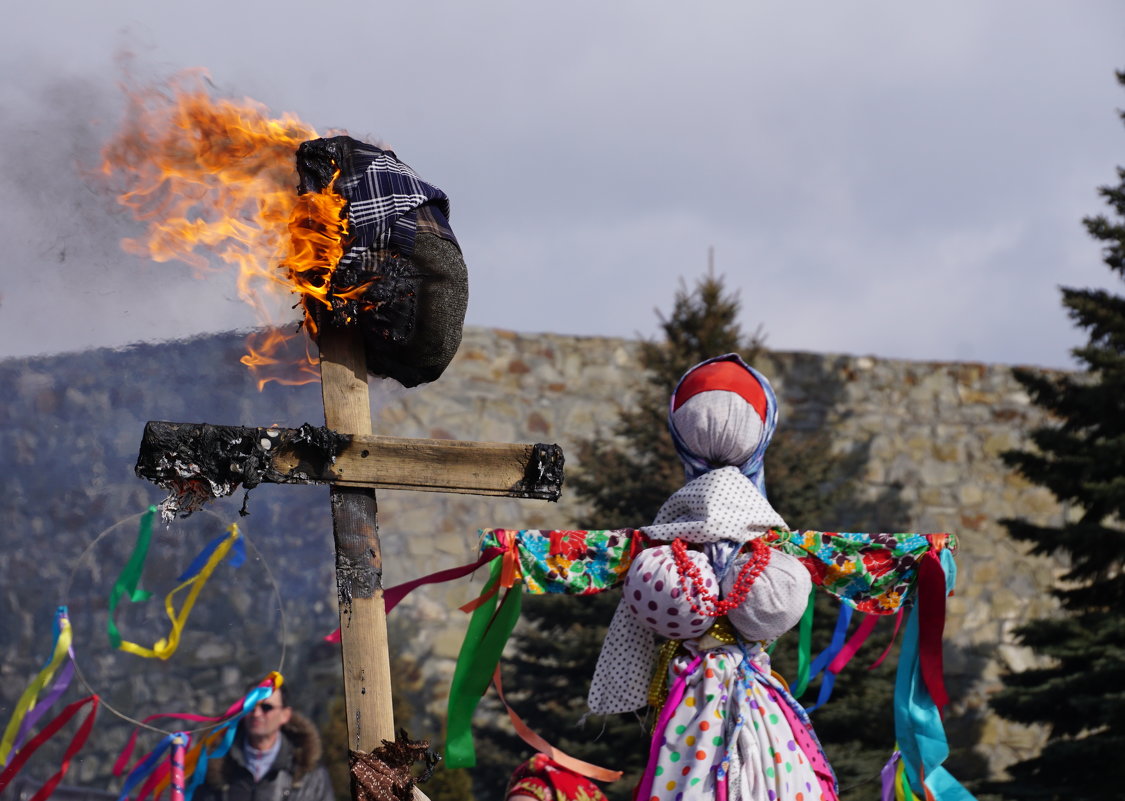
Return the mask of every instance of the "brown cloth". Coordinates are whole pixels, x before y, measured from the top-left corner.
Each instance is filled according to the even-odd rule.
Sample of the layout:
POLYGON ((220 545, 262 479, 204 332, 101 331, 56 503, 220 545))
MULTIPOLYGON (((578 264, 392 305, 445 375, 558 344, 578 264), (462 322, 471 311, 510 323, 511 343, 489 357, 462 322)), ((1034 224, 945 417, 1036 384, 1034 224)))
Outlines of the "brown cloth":
POLYGON ((412 801, 415 782, 426 782, 441 757, 430 750, 428 740, 413 741, 409 739, 405 731, 401 729, 394 743, 384 739, 383 746, 368 754, 356 751, 349 751, 350 774, 354 801, 412 801), (425 770, 416 779, 413 773, 413 765, 420 761, 425 762, 425 770))

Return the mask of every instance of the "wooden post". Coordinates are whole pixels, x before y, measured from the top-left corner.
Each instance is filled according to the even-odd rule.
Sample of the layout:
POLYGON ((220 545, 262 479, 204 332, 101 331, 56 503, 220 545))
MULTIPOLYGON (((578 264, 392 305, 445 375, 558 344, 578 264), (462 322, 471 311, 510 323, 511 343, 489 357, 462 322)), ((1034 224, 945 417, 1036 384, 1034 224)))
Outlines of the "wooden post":
MULTIPOLYGON (((382 564, 377 522, 377 503, 373 488, 331 486, 331 500, 341 632, 342 662, 349 749, 368 753, 381 745, 381 740, 395 740, 392 706, 389 652, 382 582, 382 564)), ((358 328, 325 328, 319 332, 321 378, 326 427, 361 435, 373 432, 364 345, 358 328)))

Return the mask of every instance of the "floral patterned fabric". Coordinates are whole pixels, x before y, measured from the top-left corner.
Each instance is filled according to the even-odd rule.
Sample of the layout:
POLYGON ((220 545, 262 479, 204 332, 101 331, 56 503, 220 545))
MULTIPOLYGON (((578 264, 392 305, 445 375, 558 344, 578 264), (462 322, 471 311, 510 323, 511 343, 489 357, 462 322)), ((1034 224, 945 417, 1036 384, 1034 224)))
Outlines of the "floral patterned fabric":
POLYGON ((635 529, 578 531, 574 530, 522 530, 486 529, 482 531, 481 552, 490 547, 506 547, 505 543, 510 536, 515 538, 525 592, 532 594, 558 593, 580 595, 600 593, 622 583, 636 553, 644 547, 645 537, 635 529))
MULTIPOLYGON (((916 580, 918 563, 930 549, 956 548, 956 538, 945 534, 828 532, 771 530, 764 537, 771 546, 798 558, 807 568, 814 583, 859 611, 874 614, 893 614, 905 603, 916 580)), ((635 555, 649 544, 640 530, 524 530, 482 529, 481 551, 489 547, 503 547, 501 540, 514 535, 526 593, 594 594, 622 584, 635 555)))
POLYGON ((784 552, 797 557, 808 569, 814 583, 861 612, 875 614, 893 614, 903 605, 915 583, 918 565, 927 552, 944 548, 956 549, 956 539, 951 535, 941 534, 885 533, 876 534, 808 531, 772 531, 766 534, 767 542, 784 552))

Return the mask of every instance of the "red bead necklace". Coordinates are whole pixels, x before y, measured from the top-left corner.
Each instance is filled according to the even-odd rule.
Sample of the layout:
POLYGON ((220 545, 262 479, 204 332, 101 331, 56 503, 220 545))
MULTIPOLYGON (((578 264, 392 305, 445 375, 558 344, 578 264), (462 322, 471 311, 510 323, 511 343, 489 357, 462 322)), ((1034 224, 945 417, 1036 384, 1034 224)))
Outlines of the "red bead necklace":
POLYGON ((692 609, 698 614, 710 617, 718 617, 724 615, 744 602, 756 580, 761 574, 769 562, 772 549, 760 538, 750 542, 751 557, 740 571, 729 593, 721 599, 704 588, 700 569, 689 557, 687 546, 683 540, 677 538, 672 542, 671 549, 675 564, 678 569, 680 586, 692 609), (700 609, 703 603, 710 604, 710 609, 700 609), (701 604, 697 605, 696 597, 701 604))

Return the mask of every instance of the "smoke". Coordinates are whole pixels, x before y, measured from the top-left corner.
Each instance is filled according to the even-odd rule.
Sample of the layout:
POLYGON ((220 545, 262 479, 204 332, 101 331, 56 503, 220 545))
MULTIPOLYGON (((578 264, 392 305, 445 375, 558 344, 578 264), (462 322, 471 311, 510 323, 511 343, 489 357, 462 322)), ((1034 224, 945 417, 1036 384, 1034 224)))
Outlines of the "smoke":
POLYGON ((237 299, 233 278, 215 274, 207 282, 194 280, 186 266, 153 263, 124 253, 119 242, 140 232, 96 173, 101 144, 115 127, 123 110, 123 101, 109 76, 102 80, 74 75, 58 76, 24 63, 18 72, 35 77, 0 88, 0 218, 0 241, 6 243, 0 261, 0 356, 20 356, 98 346, 122 346, 133 342, 176 338, 206 331, 244 327, 255 323, 237 299))

